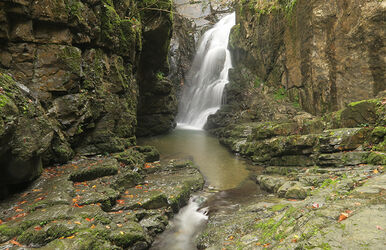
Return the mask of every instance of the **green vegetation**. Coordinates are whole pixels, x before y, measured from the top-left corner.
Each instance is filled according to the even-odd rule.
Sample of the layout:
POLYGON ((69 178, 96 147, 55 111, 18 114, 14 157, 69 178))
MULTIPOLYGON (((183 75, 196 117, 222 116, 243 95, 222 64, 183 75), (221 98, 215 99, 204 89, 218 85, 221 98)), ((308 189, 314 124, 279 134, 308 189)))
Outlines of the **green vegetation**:
POLYGON ((287 93, 285 88, 281 87, 279 89, 278 88, 274 94, 275 101, 276 100, 282 100, 286 98, 287 97, 287 93))

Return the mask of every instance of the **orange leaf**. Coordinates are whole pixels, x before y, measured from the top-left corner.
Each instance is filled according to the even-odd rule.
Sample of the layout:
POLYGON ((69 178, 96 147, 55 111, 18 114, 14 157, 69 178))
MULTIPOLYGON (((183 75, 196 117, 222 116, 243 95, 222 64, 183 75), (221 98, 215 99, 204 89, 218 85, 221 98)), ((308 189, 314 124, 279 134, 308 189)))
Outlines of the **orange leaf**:
POLYGON ((0 226, 3 222, 4 221, 0 219, 0 226))
POLYGON ((122 227, 124 225, 120 224, 117 224, 117 227, 122 227))
POLYGON ((380 172, 376 169, 374 169, 373 172, 375 174, 379 173, 380 172))
POLYGON ((94 224, 89 228, 94 229, 96 226, 94 224))
POLYGON ((21 246, 23 245, 18 242, 12 239, 12 240, 9 241, 11 244, 19 246, 21 246))
POLYGON ((22 212, 24 210, 19 208, 18 208, 14 211, 18 212, 22 212))
POLYGON ((93 220, 89 218, 86 218, 84 219, 90 222, 93 220))
POLYGON ((262 246, 265 247, 265 248, 271 245, 270 243, 267 243, 262 246))
POLYGON ((125 201, 123 200, 118 200, 116 201, 117 203, 123 205, 121 204, 125 204, 125 201))
POLYGON ((75 237, 75 235, 71 235, 71 236, 65 238, 67 239, 71 239, 75 237))
POLYGON ((348 218, 348 213, 341 213, 339 217, 338 222, 339 222, 348 218))
POLYGON ((76 221, 73 223, 80 225, 81 225, 81 222, 77 221, 76 221))
POLYGON ((27 201, 25 200, 17 203, 20 205, 27 203, 27 201))
POLYGON ((42 200, 46 197, 40 197, 34 200, 36 201, 34 202, 42 200))
POLYGON ((295 238, 291 240, 292 243, 296 243, 298 240, 299 239, 295 238))
POLYGON ((37 231, 41 230, 43 228, 40 226, 36 226, 33 228, 37 231))

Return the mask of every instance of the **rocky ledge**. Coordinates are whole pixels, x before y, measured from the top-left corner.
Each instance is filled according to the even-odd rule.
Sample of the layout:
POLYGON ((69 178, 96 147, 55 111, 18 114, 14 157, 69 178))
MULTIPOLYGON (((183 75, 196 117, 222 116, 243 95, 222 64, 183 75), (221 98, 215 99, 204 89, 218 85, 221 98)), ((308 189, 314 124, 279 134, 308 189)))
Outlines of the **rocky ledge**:
MULTIPOLYGON (((296 174, 283 175, 259 177, 260 184, 268 190, 277 189, 276 183, 285 182, 278 190, 279 197, 283 190, 287 197, 296 197, 297 199, 285 199, 274 196, 260 196, 252 200, 247 204, 237 207, 230 213, 217 213, 212 216, 205 231, 201 233, 197 241, 199 249, 315 249, 383 249, 385 242, 386 217, 384 213, 386 206, 385 192, 386 178, 383 165, 362 165, 354 168, 328 169, 311 168, 307 170, 297 170, 296 174), (301 176, 300 182, 313 183, 308 190, 302 190, 299 184, 289 185, 296 182, 290 180, 295 176, 301 176), (302 200, 304 192, 309 195, 306 199, 302 200)), ((278 172, 282 172, 282 169, 274 169, 278 172)))
POLYGON ((385 245, 386 218, 383 212, 386 208, 385 191, 386 177, 384 170, 386 163, 386 112, 386 99, 381 92, 377 99, 365 100, 348 104, 345 108, 335 112, 326 114, 322 117, 315 117, 307 113, 299 112, 291 118, 276 121, 233 123, 210 130, 220 138, 220 142, 228 147, 234 152, 248 158, 255 164, 263 167, 264 171, 256 176, 255 180, 261 189, 271 194, 267 196, 259 196, 240 206, 236 206, 230 213, 226 211, 212 215, 205 231, 201 233, 197 241, 199 249, 264 249, 268 248, 281 249, 334 249, 338 248, 353 249, 383 249, 385 245))
POLYGON ((42 175, 26 190, 2 202, 0 218, 0 248, 24 249, 28 247, 47 249, 145 249, 149 248, 155 236, 163 231, 174 213, 187 203, 191 193, 202 188, 204 184, 204 180, 199 171, 188 162, 182 164, 174 161, 164 164, 159 162, 159 153, 154 147, 132 147, 123 152, 107 156, 98 156, 90 158, 82 157, 66 164, 44 169, 42 175))

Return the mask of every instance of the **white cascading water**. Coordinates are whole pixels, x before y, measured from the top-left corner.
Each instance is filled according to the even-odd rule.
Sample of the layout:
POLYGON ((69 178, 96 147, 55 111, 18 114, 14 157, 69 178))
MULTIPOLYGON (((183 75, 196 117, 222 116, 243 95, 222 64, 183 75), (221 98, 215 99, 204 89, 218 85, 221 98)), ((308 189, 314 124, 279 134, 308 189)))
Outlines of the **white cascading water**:
POLYGON ((230 53, 227 47, 231 28, 235 25, 235 12, 223 18, 212 28, 206 32, 202 37, 190 71, 186 80, 186 85, 183 91, 179 108, 179 112, 177 116, 177 123, 180 128, 199 129, 203 129, 209 115, 214 114, 220 107, 222 103, 222 97, 224 88, 228 81, 228 70, 232 67, 230 53))
POLYGON ((182 208, 170 224, 170 229, 165 231, 152 246, 151 250, 192 250, 196 249, 194 242, 194 239, 197 233, 199 233, 202 228, 205 224, 208 218, 207 213, 209 208, 199 208, 200 205, 205 199, 201 197, 192 197, 189 201, 188 205, 182 208))

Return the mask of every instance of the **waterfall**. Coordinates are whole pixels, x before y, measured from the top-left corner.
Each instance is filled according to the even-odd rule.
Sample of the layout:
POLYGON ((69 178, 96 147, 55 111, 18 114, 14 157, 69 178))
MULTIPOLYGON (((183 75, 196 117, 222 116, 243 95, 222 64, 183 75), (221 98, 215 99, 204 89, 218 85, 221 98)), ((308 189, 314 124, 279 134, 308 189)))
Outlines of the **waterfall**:
POLYGON ((224 87, 228 82, 228 70, 232 67, 230 53, 227 49, 230 31, 235 24, 235 14, 233 13, 222 18, 213 28, 204 33, 200 40, 198 49, 193 62, 192 67, 189 72, 186 81, 186 86, 184 87, 179 107, 179 112, 177 116, 177 120, 178 126, 182 128, 199 129, 203 128, 209 115, 214 114, 221 106, 224 87))

